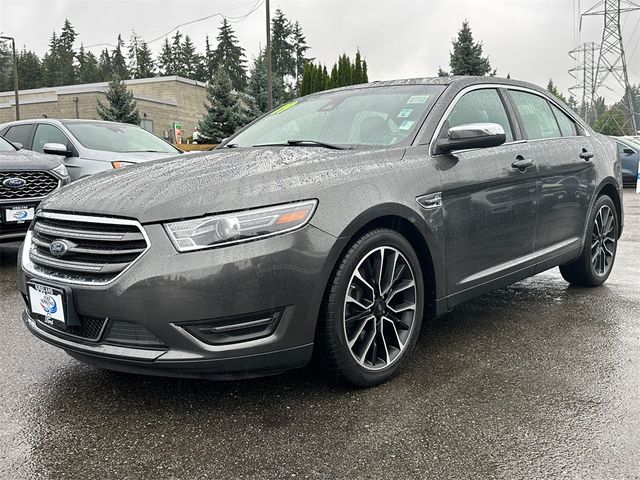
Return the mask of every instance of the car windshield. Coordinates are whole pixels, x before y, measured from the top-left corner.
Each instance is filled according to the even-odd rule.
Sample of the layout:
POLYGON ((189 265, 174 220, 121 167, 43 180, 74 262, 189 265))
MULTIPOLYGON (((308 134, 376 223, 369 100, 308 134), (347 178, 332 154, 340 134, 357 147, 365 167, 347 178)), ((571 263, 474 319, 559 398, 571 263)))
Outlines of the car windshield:
POLYGON ((113 123, 91 122, 69 122, 64 125, 83 146, 90 149, 117 152, 154 152, 178 154, 178 150, 160 138, 137 126, 113 123))
POLYGON ((265 116, 233 138, 227 143, 231 146, 244 147, 292 143, 303 146, 313 146, 313 142, 344 146, 389 146, 399 144, 412 138, 418 128, 425 113, 445 87, 437 85, 403 85, 343 90, 310 96, 289 102, 265 116))
POLYGON ((0 152, 15 152, 16 150, 7 140, 2 137, 0 137, 0 152))

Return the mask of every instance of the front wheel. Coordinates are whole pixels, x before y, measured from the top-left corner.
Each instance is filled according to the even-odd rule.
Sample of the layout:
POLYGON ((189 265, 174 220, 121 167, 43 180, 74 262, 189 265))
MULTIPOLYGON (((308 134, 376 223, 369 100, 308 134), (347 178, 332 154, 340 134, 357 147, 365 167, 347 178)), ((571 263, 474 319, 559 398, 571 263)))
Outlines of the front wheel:
POLYGON ((619 233, 619 222, 616 207, 609 196, 603 195, 597 199, 591 212, 583 252, 577 260, 570 264, 560 266, 560 271, 564 279, 572 284, 589 287, 602 285, 610 275, 614 264, 619 233))
POLYGON ((387 229, 378 229, 368 232, 354 242, 342 258, 328 286, 319 327, 321 354, 326 364, 342 378, 357 386, 370 386, 386 381, 397 373, 414 346, 421 326, 424 302, 424 284, 419 260, 410 243, 400 233, 387 229))

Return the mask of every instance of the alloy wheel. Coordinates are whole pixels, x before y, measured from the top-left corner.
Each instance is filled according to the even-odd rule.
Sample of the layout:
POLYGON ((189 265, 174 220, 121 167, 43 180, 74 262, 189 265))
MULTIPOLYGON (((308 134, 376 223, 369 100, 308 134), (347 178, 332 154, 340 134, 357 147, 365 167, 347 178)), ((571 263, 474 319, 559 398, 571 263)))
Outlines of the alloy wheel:
POLYGON ((592 234, 591 251, 591 261, 594 271, 600 276, 604 276, 610 269, 613 263, 614 258, 616 241, 615 234, 615 217, 611 209, 608 205, 603 205, 596 215, 592 234))
POLYGON ((372 250, 361 260, 351 276, 344 304, 344 334, 350 353, 360 366, 368 370, 380 370, 391 365, 399 359, 412 334, 416 316, 417 289, 413 271, 405 256, 395 247, 384 246, 372 250))

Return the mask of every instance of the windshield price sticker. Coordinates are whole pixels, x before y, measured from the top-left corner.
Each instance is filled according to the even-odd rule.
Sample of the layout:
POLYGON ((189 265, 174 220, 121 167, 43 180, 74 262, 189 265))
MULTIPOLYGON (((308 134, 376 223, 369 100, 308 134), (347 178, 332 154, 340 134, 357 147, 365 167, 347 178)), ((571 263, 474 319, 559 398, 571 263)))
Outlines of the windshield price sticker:
POLYGON ((398 127, 400 131, 401 130, 410 130, 413 126, 415 123, 415 121, 405 121, 398 127))
POLYGON ((409 104, 424 104, 428 101, 429 95, 417 95, 415 96, 411 96, 406 103, 409 104))
POLYGON ((400 118, 406 118, 410 116, 413 111, 413 109, 403 109, 398 113, 397 117, 400 118))

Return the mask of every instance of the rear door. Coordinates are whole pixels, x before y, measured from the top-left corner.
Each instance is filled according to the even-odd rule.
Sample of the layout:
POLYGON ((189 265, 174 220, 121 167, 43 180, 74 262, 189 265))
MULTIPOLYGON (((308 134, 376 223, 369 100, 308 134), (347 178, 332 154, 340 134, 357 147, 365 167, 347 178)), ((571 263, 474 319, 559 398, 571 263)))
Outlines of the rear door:
POLYGON ((19 124, 13 125, 8 128, 2 136, 13 143, 18 143, 22 145, 25 149, 31 149, 31 140, 32 136, 33 124, 31 123, 24 124, 19 124))
POLYGON ((557 105, 541 94, 530 91, 510 89, 509 94, 523 133, 532 152, 540 173, 540 187, 536 240, 534 249, 537 261, 542 262, 572 251, 581 246, 584 226, 595 187, 596 175, 592 162, 595 151, 590 138, 584 134, 574 120, 557 105))
POLYGON ((445 223, 445 242, 447 266, 447 287, 450 307, 482 292, 492 290, 496 285, 533 274, 532 257, 537 219, 536 200, 537 166, 529 159, 525 143, 519 142, 502 95, 497 88, 473 88, 454 101, 445 114, 445 120, 437 136, 446 135, 448 128, 464 124, 489 122, 502 125, 507 135, 507 143, 497 147, 459 151, 451 155, 436 155, 443 186, 442 200, 445 223))

